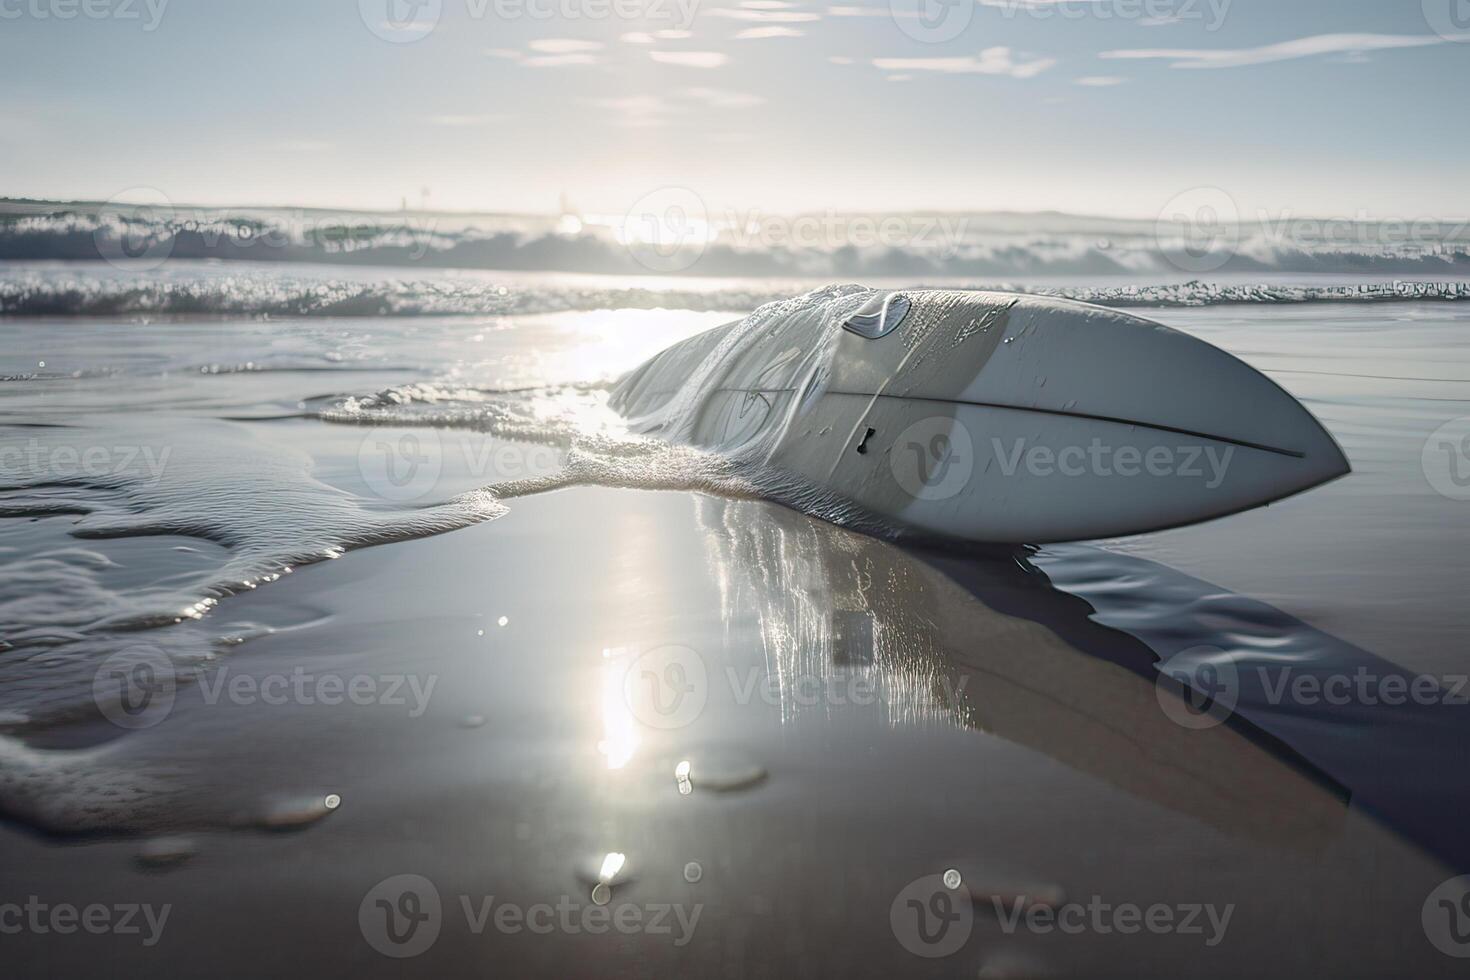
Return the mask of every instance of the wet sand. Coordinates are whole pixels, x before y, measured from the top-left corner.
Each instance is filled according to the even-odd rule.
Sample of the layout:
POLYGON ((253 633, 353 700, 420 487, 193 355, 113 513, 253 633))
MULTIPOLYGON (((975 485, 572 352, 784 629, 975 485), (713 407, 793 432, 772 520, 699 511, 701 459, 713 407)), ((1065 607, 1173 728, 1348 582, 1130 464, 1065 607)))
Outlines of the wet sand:
POLYGON ((519 499, 503 518, 441 536, 362 551, 296 572, 289 596, 267 589, 233 598, 232 615, 273 627, 228 658, 228 674, 260 680, 300 667, 315 677, 370 678, 386 702, 386 677, 418 678, 420 700, 405 681, 401 703, 263 703, 249 682, 210 703, 203 684, 181 685, 163 722, 120 738, 102 724, 72 787, 102 773, 160 780, 144 837, 187 837, 179 862, 141 863, 142 838, 58 843, 7 827, 7 893, 55 902, 169 904, 172 910, 156 946, 136 936, 27 934, 3 940, 23 972, 79 973, 105 961, 116 976, 187 972, 355 975, 492 972, 892 975, 1266 976, 1310 971, 1339 976, 1452 975, 1458 965, 1425 941, 1419 910, 1446 870, 1360 813, 1338 793, 1226 725, 1193 732, 1169 720, 1151 684, 1060 639, 1079 622, 1041 622, 989 609, 923 558, 767 504, 688 495, 584 488, 519 499), (1039 903, 1234 907, 1219 941, 1202 913, 1202 934, 1006 932, 1004 911, 1020 895, 1039 903), (954 869, 973 900, 970 938, 947 958, 910 953, 889 912, 910 882, 954 869), (382 880, 405 874, 427 878, 442 900, 437 939, 412 959, 380 956, 358 910, 382 880), (589 934, 581 921, 606 853, 626 855, 607 907, 701 909, 688 934, 589 934), (572 928, 473 931, 460 897, 520 905, 570 903, 572 928), (285 801, 308 800, 302 826, 272 831, 259 825, 285 801), (341 796, 335 811, 309 811, 327 793, 341 796), (687 793, 680 793, 679 762, 691 762, 687 793))

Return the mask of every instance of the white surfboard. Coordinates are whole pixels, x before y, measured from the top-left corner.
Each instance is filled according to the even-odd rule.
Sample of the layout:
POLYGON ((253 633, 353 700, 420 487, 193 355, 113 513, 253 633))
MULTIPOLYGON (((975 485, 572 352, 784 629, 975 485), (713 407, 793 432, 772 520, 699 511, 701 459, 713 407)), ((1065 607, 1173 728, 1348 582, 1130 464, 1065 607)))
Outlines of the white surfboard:
POLYGON ((1329 434, 1295 398, 1246 363, 1198 339, 1124 312, 1062 300, 980 291, 881 291, 835 287, 762 308, 743 320, 699 335, 662 352, 621 381, 611 401, 637 431, 695 445, 788 474, 910 529, 978 542, 1035 543, 1125 535, 1184 525, 1269 503, 1348 473, 1348 462, 1329 434))

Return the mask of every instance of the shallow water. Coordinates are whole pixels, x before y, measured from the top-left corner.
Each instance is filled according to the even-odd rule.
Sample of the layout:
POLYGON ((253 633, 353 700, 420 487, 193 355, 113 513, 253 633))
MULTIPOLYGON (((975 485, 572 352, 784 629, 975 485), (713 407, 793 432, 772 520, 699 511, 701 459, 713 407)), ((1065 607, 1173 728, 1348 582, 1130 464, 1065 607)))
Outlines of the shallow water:
MULTIPOLYGON (((1162 534, 1004 555, 941 555, 905 550, 757 500, 564 486, 566 472, 609 483, 739 490, 696 461, 630 441, 606 406, 608 383, 672 341, 731 318, 721 310, 609 309, 504 315, 263 319, 98 317, 7 319, 0 345, 0 405, 6 450, 1 496, 0 807, 15 825, 58 837, 195 835, 200 854, 163 879, 110 878, 118 888, 198 900, 207 867, 254 868, 241 894, 207 899, 215 915, 279 892, 294 860, 321 876, 310 892, 341 916, 300 911, 302 923, 362 947, 352 916, 364 891, 386 875, 413 870, 451 894, 552 895, 581 887, 574 864, 624 852, 640 901, 701 897, 709 906, 694 952, 581 937, 553 950, 498 936, 512 963, 562 965, 605 954, 618 967, 759 968, 764 952, 861 973, 925 968, 888 927, 889 904, 906 881, 956 868, 976 896, 1020 891, 1239 904, 1232 938, 1203 960, 1182 935, 1133 946, 1122 938, 1008 936, 986 912, 976 940, 935 966, 1128 974, 1144 954, 1152 972, 1238 973, 1272 961, 1366 976, 1406 964, 1430 973, 1450 964, 1426 942, 1418 910, 1432 887, 1470 864, 1452 817, 1467 803, 1458 781, 1434 777, 1465 765, 1464 711, 1281 701, 1265 695, 1282 671, 1434 677, 1445 690, 1470 669, 1465 503, 1434 490, 1429 434, 1470 411, 1462 304, 1409 302, 1160 309, 1146 314, 1239 354, 1298 396, 1333 432, 1355 467, 1352 476, 1269 508, 1162 534), (401 676, 401 704, 265 703, 261 681, 298 670, 312 676, 401 676), (683 724, 661 726, 622 685, 634 664, 654 679, 703 677, 703 708, 683 724), (152 669, 173 684, 165 718, 115 724, 127 693, 98 669, 152 669), (1226 664, 1235 679, 1221 724, 1200 724, 1224 699, 1175 715, 1165 677, 1199 689, 1226 664), (242 831, 286 822, 314 826, 302 837, 257 839, 242 831), (862 942, 839 953, 853 922, 871 923, 862 942), (345 856, 369 839, 382 860, 345 856), (221 696, 233 676, 256 698, 221 696), (1351 952, 1331 936, 1371 936, 1351 952), (674 771, 690 761, 687 795, 674 771)), ((79 874, 87 853, 126 864, 137 841, 106 841, 68 850, 8 832, 1 839, 30 889, 79 874)), ((474 956, 476 938, 446 922, 437 962, 474 956)))

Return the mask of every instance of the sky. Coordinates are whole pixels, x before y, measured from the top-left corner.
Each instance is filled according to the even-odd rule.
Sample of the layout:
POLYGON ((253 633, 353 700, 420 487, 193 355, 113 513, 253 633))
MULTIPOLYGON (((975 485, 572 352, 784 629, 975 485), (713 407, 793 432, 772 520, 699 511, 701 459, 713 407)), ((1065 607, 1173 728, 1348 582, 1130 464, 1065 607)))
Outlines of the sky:
POLYGON ((479 210, 556 213, 564 196, 579 211, 621 213, 647 196, 689 189, 710 207, 761 211, 1052 210, 1153 219, 1178 196, 1220 187, 1246 215, 1309 215, 1387 220, 1470 217, 1470 128, 1463 124, 1470 58, 1470 0, 850 0, 847 4, 755 0, 0 0, 0 195, 74 199, 163 196, 174 203, 479 210))

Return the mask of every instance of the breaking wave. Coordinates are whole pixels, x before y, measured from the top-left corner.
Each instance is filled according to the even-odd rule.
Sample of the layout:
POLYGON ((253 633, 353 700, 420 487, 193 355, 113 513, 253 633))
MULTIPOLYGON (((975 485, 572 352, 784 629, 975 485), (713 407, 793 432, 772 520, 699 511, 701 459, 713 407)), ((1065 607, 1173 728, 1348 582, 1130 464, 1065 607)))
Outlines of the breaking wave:
MULTIPOLYGON (((399 317, 475 315, 521 315, 615 308, 745 312, 802 291, 812 284, 788 280, 751 282, 709 281, 638 286, 610 278, 595 283, 527 281, 476 274, 441 273, 408 279, 378 269, 372 276, 287 272, 271 267, 171 263, 167 270, 127 274, 99 266, 17 266, 0 272, 0 315, 29 317, 68 316, 399 317)), ((1288 304, 1470 299, 1470 281, 1393 280, 1368 283, 1295 284, 1193 280, 1160 284, 1048 285, 965 279, 905 282, 909 288, 939 287, 987 289, 1065 298, 1114 307, 1193 307, 1229 304, 1288 304)))

